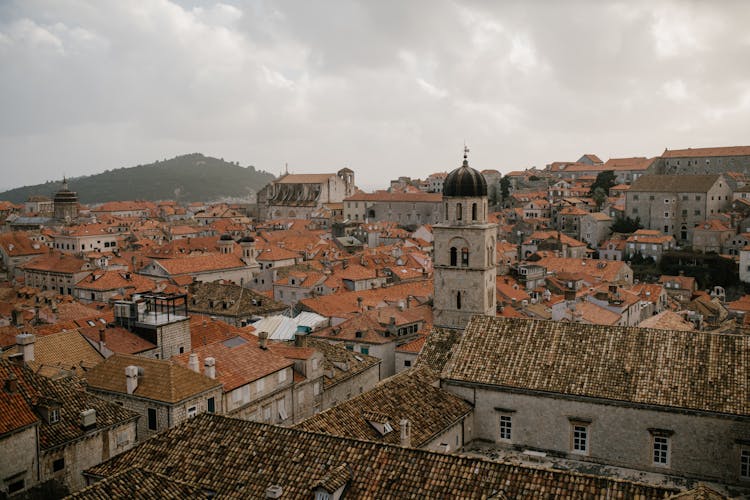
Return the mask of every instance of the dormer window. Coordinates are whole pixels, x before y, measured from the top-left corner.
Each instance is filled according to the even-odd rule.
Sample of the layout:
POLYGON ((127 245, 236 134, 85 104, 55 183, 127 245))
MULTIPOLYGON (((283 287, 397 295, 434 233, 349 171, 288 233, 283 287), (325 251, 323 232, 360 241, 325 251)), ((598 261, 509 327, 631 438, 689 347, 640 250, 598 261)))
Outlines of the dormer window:
POLYGON ((60 413, 59 408, 51 408, 49 412, 49 424, 53 424, 58 422, 60 418, 60 413))

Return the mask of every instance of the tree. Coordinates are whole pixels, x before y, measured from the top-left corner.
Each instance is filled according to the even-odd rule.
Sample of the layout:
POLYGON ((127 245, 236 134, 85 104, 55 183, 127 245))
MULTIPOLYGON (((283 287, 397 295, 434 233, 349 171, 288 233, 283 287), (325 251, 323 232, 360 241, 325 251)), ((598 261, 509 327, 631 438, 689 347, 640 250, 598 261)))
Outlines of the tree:
POLYGON ((504 201, 509 195, 510 193, 510 182, 507 176, 504 176, 500 181, 501 196, 504 201))
POLYGON ((597 210, 601 209, 602 204, 603 204, 607 197, 607 193, 605 191, 603 187, 598 187, 592 192, 592 197, 596 204, 597 210))
POLYGON ((598 187, 604 190, 605 196, 609 196, 609 192, 610 188, 616 185, 616 175, 614 171, 608 170, 599 173, 596 178, 590 189, 589 195, 593 197, 598 187))
POLYGON ((625 217, 617 216, 615 221, 610 228, 613 232, 620 233, 632 233, 639 229, 644 228, 640 222, 640 217, 636 217, 634 220, 629 217, 625 217))

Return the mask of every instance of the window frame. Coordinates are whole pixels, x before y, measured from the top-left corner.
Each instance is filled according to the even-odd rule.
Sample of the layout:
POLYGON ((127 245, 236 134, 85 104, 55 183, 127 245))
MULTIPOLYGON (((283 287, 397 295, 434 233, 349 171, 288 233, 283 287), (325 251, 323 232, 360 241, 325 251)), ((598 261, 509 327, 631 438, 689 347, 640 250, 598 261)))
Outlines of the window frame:
POLYGON ((157 409, 148 407, 147 410, 147 426, 148 430, 153 431, 158 431, 158 420, 157 409))
POLYGON ((578 455, 589 455, 591 446, 591 434, 590 429, 591 421, 586 419, 574 418, 569 419, 570 427, 570 447, 571 453, 578 455))
POLYGON ((512 442, 513 427, 513 423, 512 414, 508 413, 500 413, 498 418, 499 432, 498 439, 503 442, 512 442))

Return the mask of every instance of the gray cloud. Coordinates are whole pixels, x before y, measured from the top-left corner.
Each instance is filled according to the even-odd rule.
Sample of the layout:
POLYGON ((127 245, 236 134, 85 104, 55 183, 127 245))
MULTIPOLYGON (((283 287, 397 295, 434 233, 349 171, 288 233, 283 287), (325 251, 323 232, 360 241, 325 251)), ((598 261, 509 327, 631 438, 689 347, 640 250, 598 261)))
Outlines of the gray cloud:
POLYGON ((659 154, 664 147, 747 144, 750 119, 750 38, 744 25, 750 17, 748 2, 611 2, 349 1, 309 2, 299 1, 175 2, 160 0, 134 2, 17 0, 0 4, 0 151, 4 187, 87 173, 198 151, 278 172, 287 161, 293 171, 335 170, 346 164, 356 170, 360 185, 380 186, 396 175, 421 176, 458 165, 464 139, 471 145, 473 166, 504 171, 574 158, 588 151, 604 157, 659 154))

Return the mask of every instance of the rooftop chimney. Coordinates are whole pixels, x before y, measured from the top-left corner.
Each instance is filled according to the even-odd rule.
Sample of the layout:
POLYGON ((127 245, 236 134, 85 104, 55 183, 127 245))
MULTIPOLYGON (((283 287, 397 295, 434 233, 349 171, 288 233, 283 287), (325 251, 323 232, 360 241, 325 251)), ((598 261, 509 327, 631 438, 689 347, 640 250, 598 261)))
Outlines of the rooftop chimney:
POLYGON ((211 357, 207 357, 204 361, 204 368, 205 368, 204 372, 206 376, 214 380, 216 376, 215 369, 215 358, 211 357))
POLYGON ((80 412, 80 425, 83 429, 87 429, 92 427, 96 425, 96 413, 95 409, 88 409, 80 412))
POLYGON ((18 392, 18 381, 15 373, 11 371, 6 381, 5 385, 6 391, 12 394, 18 392))
POLYGON ((296 333, 295 334, 295 346, 298 347, 307 347, 307 334, 299 332, 298 332, 296 333))
POLYGON ((138 385, 138 367, 130 365, 125 368, 126 382, 126 388, 128 394, 133 394, 136 389, 138 385))
POLYGON ((267 347, 268 332, 264 331, 260 331, 258 334, 259 343, 259 347, 264 350, 268 348, 267 347))
POLYGON ((411 430, 410 421, 407 419, 401 419, 399 423, 400 427, 400 445, 403 447, 411 447, 411 430))
POLYGON ((16 336, 16 343, 18 352, 23 353, 23 361, 26 363, 33 362, 35 358, 34 351, 35 336, 33 334, 23 333, 16 336))
POLYGON ((196 353, 191 353, 189 356, 188 368, 193 371, 200 374, 200 370, 198 356, 196 353))

